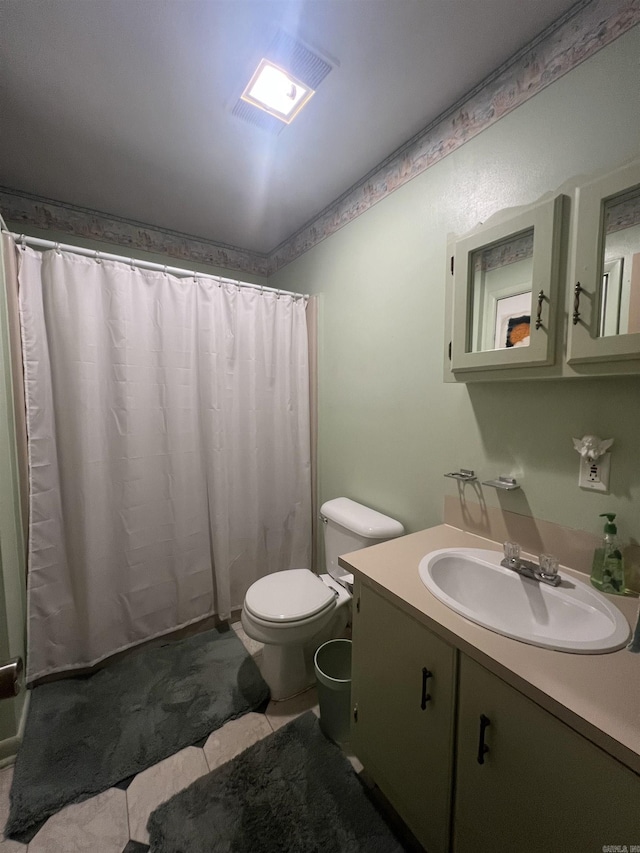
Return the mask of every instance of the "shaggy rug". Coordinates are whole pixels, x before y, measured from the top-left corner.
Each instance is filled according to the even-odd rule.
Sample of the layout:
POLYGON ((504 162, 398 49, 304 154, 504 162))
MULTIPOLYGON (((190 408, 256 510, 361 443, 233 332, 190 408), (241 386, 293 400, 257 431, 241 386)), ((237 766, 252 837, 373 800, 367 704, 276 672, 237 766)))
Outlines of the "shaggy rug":
POLYGON ((18 753, 11 791, 11 804, 5 834, 12 839, 28 842, 48 817, 69 803, 78 802, 101 792, 203 738, 228 721, 266 704, 269 690, 250 655, 232 630, 221 632, 215 629, 185 639, 145 648, 89 676, 69 678, 33 688, 23 741, 18 753))
POLYGON ((160 806, 149 816, 148 827, 152 853, 401 853, 403 848, 373 805, 347 759, 338 747, 323 735, 314 714, 310 711, 245 751, 233 760, 200 779, 160 806))

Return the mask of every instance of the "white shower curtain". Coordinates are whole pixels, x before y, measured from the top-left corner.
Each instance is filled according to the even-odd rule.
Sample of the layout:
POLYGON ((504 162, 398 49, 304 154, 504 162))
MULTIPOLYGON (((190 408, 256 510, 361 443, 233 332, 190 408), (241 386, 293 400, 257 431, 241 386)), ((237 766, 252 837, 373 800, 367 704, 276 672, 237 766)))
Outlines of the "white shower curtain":
POLYGON ((55 251, 39 252, 22 248, 19 274, 29 442, 30 502, 28 601, 28 679, 92 664, 117 651, 216 613, 224 618, 241 605, 247 587, 260 576, 279 569, 309 565, 311 540, 308 359, 304 300, 200 278, 181 279, 119 263, 55 251))

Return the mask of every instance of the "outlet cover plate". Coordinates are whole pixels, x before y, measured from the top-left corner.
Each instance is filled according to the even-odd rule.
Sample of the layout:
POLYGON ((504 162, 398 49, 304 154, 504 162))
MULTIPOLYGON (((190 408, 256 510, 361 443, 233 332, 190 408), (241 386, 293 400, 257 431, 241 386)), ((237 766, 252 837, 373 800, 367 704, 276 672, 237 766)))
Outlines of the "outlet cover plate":
POLYGON ((604 493, 609 493, 610 461, 610 453, 606 452, 595 463, 584 459, 580 459, 579 482, 579 486, 586 490, 604 493))

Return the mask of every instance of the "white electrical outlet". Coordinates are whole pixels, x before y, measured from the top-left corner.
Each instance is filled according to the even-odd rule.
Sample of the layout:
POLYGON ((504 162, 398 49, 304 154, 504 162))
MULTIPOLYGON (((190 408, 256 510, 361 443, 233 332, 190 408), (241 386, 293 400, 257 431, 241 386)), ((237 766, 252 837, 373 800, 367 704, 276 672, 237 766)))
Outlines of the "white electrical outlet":
POLYGON ((583 489, 608 493, 609 489, 610 463, 610 453, 604 453, 595 463, 585 459, 580 459, 579 482, 579 486, 583 489))

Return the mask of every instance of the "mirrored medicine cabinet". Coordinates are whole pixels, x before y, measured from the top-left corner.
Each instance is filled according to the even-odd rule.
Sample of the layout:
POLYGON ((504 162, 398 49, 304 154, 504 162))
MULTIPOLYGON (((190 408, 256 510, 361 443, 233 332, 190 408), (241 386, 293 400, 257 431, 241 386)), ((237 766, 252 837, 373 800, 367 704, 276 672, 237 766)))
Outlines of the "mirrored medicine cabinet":
POLYGON ((576 226, 571 263, 570 283, 572 299, 568 338, 568 363, 573 364, 592 361, 613 361, 637 359, 640 353, 640 163, 634 163, 579 188, 576 193, 576 226))
POLYGON ((565 197, 559 197, 530 208, 502 224, 481 230, 455 244, 454 263, 453 332, 451 362, 452 370, 463 372, 487 368, 502 369, 514 365, 551 364, 555 355, 555 329, 558 310, 558 293, 562 214, 565 197))
POLYGON ((483 381, 509 379, 640 373, 640 159, 607 175, 576 187, 571 198, 562 194, 522 210, 497 225, 482 227, 448 246, 447 330, 445 338, 444 381, 483 381))

